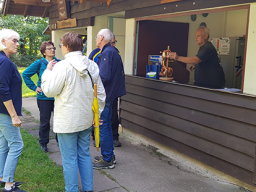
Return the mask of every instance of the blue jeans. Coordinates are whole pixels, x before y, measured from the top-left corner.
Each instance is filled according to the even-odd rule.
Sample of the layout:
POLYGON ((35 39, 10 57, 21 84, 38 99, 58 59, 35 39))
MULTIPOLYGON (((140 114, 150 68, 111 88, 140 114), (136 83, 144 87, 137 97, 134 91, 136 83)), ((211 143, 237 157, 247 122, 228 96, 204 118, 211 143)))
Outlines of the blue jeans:
POLYGON ((105 161, 110 162, 112 159, 112 157, 114 154, 113 140, 112 127, 111 119, 112 115, 112 102, 107 102, 105 105, 103 112, 102 111, 100 119, 103 120, 103 123, 104 124, 100 125, 100 141, 101 153, 105 161))
POLYGON ((82 185, 84 191, 91 191, 93 188, 93 173, 92 162, 90 153, 89 149, 90 143, 90 135, 93 127, 91 127, 83 131, 72 133, 58 133, 59 146, 62 158, 63 167, 63 171, 65 182, 65 192, 78 192, 78 168, 80 173, 82 185))
POLYGON ((0 113, 0 177, 4 177, 2 181, 7 182, 13 182, 14 180, 14 175, 19 157, 22 152, 24 144, 23 143, 19 128, 14 126, 13 126, 11 117, 8 115, 0 113))

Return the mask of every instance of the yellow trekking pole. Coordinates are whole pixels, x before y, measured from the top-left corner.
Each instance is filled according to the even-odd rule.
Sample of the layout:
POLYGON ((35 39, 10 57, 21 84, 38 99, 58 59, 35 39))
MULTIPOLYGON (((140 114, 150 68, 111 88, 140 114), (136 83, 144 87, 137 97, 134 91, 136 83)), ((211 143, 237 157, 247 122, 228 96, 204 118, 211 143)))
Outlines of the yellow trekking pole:
POLYGON ((99 150, 100 137, 99 122, 99 108, 97 94, 97 84, 94 84, 94 99, 92 108, 94 112, 94 115, 95 127, 96 125, 95 129, 94 134, 95 132, 95 141, 97 149, 98 152, 99 150))

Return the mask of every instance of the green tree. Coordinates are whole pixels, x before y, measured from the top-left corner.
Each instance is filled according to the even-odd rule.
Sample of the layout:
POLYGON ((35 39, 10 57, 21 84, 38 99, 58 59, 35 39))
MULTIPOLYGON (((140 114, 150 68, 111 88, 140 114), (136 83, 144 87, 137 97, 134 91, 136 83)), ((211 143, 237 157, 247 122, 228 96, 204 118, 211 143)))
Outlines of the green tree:
MULTIPOLYGON (((18 50, 18 54, 12 56, 12 58, 16 65, 21 66, 27 66, 36 59, 40 58, 41 57, 40 48, 42 41, 47 41, 51 40, 49 35, 44 35, 42 34, 45 29, 48 25, 49 20, 46 18, 37 17, 29 16, 25 17, 18 15, 11 15, 3 16, 1 13, 0 18, 0 29, 6 28, 7 29, 12 29, 20 34, 20 45, 18 50)), ((0 4, 1 4, 1 0, 0 0, 0 4)))

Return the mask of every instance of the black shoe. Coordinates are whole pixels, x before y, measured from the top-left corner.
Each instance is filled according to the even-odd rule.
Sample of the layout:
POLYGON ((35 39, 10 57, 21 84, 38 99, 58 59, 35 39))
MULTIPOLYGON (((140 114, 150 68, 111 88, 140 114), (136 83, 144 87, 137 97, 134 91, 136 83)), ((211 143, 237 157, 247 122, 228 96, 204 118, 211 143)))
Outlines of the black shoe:
MULTIPOLYGON (((102 156, 95 156, 94 159, 95 162, 97 162, 101 160, 102 158, 102 156)), ((115 154, 114 156, 113 154, 112 159, 113 164, 116 164, 115 154)))
POLYGON ((120 144, 119 140, 113 140, 113 146, 116 147, 121 147, 121 142, 120 144))
MULTIPOLYGON (((21 186, 23 182, 16 182, 13 184, 17 187, 21 186)), ((3 186, 5 185, 5 182, 1 181, 0 180, 0 185, 3 186)))
POLYGON ((18 188, 20 187, 18 187, 14 184, 11 188, 11 190, 6 190, 4 187, 3 192, 27 192, 18 188))
POLYGON ((41 150, 45 151, 43 152, 48 152, 47 145, 41 145, 41 150))
POLYGON ((109 162, 108 162, 103 159, 98 160, 100 161, 94 162, 93 163, 93 168, 96 169, 111 169, 115 168, 115 166, 112 160, 109 162))

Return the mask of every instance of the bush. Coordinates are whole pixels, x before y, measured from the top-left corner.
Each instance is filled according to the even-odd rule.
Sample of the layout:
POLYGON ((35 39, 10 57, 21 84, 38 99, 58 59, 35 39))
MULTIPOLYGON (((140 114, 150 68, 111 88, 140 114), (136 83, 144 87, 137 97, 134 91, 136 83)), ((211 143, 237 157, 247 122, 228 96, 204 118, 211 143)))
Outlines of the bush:
POLYGON ((11 59, 14 64, 19 67, 27 67, 36 60, 39 59, 41 59, 41 57, 37 55, 20 55, 18 52, 17 54, 13 54, 11 55, 11 59))

